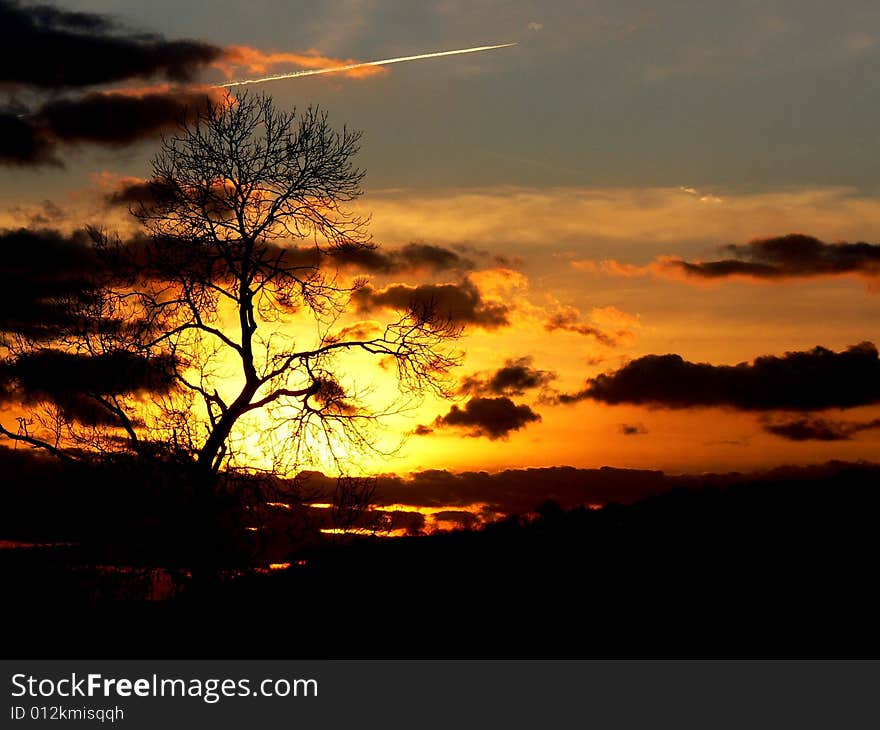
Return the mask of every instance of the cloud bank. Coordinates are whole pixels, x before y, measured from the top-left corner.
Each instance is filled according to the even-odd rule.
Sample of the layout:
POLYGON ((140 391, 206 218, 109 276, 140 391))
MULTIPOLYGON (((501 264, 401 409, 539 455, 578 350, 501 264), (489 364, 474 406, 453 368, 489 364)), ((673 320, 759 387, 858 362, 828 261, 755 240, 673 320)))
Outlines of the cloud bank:
POLYGON ((532 368, 532 357, 527 356, 507 360, 504 366, 491 373, 479 372, 465 377, 462 381, 459 392, 463 394, 481 395, 521 396, 528 390, 541 388, 545 387, 557 377, 553 372, 532 368))
POLYGON ((431 427, 419 426, 414 433, 418 435, 425 435, 437 429, 463 429, 468 437, 485 437, 491 440, 506 439, 512 432, 525 428, 529 423, 538 422, 542 418, 526 404, 517 405, 508 397, 483 397, 477 396, 467 401, 464 407, 453 405, 448 413, 437 417, 431 427))
POLYGON ((354 293, 352 300, 358 312, 367 313, 382 309, 404 311, 413 306, 433 307, 439 316, 448 318, 451 323, 475 326, 488 330, 492 330, 509 325, 511 308, 504 303, 486 300, 478 287, 470 279, 458 283, 428 284, 415 285, 403 284, 393 284, 383 288, 377 288, 369 283, 354 293))
POLYGON ((859 433, 880 428, 880 419, 862 422, 834 420, 809 416, 805 416, 800 418, 782 421, 764 423, 764 430, 774 435, 793 441, 838 441, 851 440, 853 436, 859 433))
POLYGON ((880 402, 880 361, 877 348, 871 342, 863 342, 838 353, 820 346, 808 351, 789 352, 781 356, 768 355, 757 358, 752 362, 732 366, 688 362, 678 354, 650 355, 635 359, 618 370, 591 378, 582 391, 557 396, 557 403, 569 403, 589 399, 610 404, 631 404, 674 409, 705 407, 727 407, 745 411, 767 411, 774 410, 807 411, 835 408, 850 408, 880 402))
POLYGON ((197 71, 224 55, 222 48, 196 40, 168 40, 158 35, 131 32, 119 28, 112 18, 98 14, 68 11, 49 5, 25 5, 14 0, 0 0, 0 27, 3 37, 0 47, 0 84, 49 90, 84 87, 138 78, 163 77, 173 82, 190 81, 197 71))
POLYGON ((661 277, 697 281, 719 281, 729 279, 742 279, 761 282, 781 281, 794 279, 847 276, 874 279, 880 275, 880 245, 863 242, 826 243, 812 236, 797 233, 787 235, 753 239, 750 243, 729 245, 722 248, 723 258, 705 261, 690 261, 674 256, 660 256, 647 265, 641 266, 610 259, 598 261, 587 259, 572 261, 574 268, 584 271, 627 277, 652 275, 661 277))

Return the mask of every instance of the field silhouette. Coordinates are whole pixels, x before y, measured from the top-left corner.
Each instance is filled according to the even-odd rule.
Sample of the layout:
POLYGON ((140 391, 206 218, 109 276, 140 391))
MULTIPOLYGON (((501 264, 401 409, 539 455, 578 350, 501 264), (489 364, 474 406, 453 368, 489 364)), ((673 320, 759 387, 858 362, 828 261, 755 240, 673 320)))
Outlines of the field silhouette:
MULTIPOLYGON (((64 499, 60 465, 40 461, 44 473, 34 472, 33 457, 5 454, 10 476, 16 462, 44 488, 7 490, 2 529, 6 538, 74 545, 0 551, 5 576, 7 621, 22 629, 12 633, 10 652, 59 656, 427 657, 864 656, 878 652, 873 578, 877 551, 878 465, 833 463, 822 467, 776 470, 765 475, 689 478, 682 487, 670 476, 667 491, 623 504, 573 508, 546 501, 527 514, 513 515, 479 529, 386 539, 366 535, 340 540, 320 532, 320 523, 302 521, 300 534, 272 558, 291 564, 281 570, 254 569, 253 556, 214 523, 206 533, 178 497, 148 504, 143 490, 121 485, 112 469, 84 489, 68 484, 64 499), (214 579, 195 579, 184 558, 193 540, 213 535, 219 569, 214 579), (147 596, 141 586, 151 574, 159 593, 147 596), (129 566, 113 578, 113 564, 129 566)), ((644 472, 644 479, 656 490, 657 472, 644 472)))

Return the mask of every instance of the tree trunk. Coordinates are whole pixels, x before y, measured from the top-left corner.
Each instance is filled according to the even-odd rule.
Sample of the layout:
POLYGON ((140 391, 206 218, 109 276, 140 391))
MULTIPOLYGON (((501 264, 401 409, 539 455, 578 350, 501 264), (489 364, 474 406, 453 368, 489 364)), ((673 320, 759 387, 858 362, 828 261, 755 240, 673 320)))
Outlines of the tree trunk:
POLYGON ((196 462, 200 471, 216 473, 218 465, 216 462, 225 442, 238 419, 244 414, 259 386, 247 384, 236 399, 224 413, 211 432, 207 440, 199 451, 196 462))

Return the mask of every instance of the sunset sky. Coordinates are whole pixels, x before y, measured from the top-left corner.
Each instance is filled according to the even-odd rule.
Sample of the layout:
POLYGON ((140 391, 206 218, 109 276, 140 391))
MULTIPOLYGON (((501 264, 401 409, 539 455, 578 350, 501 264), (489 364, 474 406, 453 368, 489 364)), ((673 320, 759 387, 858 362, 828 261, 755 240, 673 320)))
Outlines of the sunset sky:
MULTIPOLYGON (((54 7, 100 16, 35 11, 32 4, 0 0, 0 31, 14 37, 0 49, 0 216, 3 245, 18 246, 12 228, 56 229, 65 236, 88 223, 125 233, 134 227, 113 194, 147 177, 160 134, 180 100, 230 79, 484 45, 517 43, 511 48, 261 84, 281 108, 321 105, 335 125, 364 130, 358 164, 368 170, 358 210, 372 216, 370 231, 384 258, 362 271, 370 280, 351 317, 384 321, 401 285, 445 288, 455 315, 466 327, 456 400, 431 400, 388 424, 387 443, 411 433, 396 457, 368 465, 374 471, 483 470, 560 465, 638 467, 685 473, 876 458, 880 435, 880 335, 880 131, 880 5, 868 1, 816 2, 456 1, 398 3, 382 0, 209 2, 66 0, 54 7), (139 58, 108 41, 93 58, 71 50, 68 79, 60 81, 39 56, 62 34, 139 44, 145 31, 159 61, 139 58), (50 45, 16 40, 18 22, 50 45)), ((2 275, 8 284, 42 256, 36 249, 2 275)), ((4 400, 0 415, 9 426, 21 405, 4 400)))

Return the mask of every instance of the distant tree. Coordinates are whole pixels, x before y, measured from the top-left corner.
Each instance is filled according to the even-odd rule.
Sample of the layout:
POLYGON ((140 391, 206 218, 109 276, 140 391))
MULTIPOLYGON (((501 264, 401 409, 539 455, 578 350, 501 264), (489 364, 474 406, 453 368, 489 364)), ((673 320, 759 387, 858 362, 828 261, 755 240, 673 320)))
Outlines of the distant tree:
POLYGON ((143 227, 143 235, 126 242, 92 229, 95 267, 84 291, 65 302, 69 320, 50 336, 16 336, 7 340, 6 388, 28 394, 20 399, 41 406, 14 426, 0 424, 0 435, 44 449, 66 459, 94 458, 96 453, 174 457, 192 468, 205 492, 216 490, 216 474, 227 468, 247 468, 255 447, 272 456, 270 469, 288 469, 308 461, 309 450, 323 448, 334 459, 340 447, 358 453, 375 447, 373 422, 402 405, 401 400, 379 407, 368 403, 352 375, 377 366, 395 366, 400 391, 406 398, 430 390, 445 394, 446 375, 458 359, 448 348, 460 331, 430 305, 413 305, 384 327, 372 330, 343 321, 353 294, 364 282, 342 278, 333 265, 333 255, 371 248, 365 221, 345 207, 361 195, 362 172, 353 165, 361 133, 330 128, 326 114, 311 107, 299 115, 278 110, 270 97, 244 95, 206 106, 165 140, 153 161, 151 181, 131 210, 143 227))

